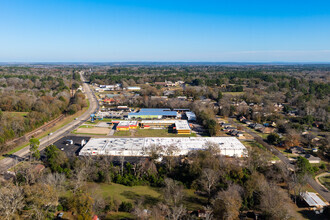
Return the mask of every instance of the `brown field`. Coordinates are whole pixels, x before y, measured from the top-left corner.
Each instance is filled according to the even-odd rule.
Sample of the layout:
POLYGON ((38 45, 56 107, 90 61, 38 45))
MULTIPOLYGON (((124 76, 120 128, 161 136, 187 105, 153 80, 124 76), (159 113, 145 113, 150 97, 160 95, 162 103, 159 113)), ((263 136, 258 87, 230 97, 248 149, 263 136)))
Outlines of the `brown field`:
POLYGON ((108 134, 110 130, 109 128, 97 127, 88 128, 86 127, 81 127, 77 129, 75 133, 80 134, 93 134, 106 135, 108 134))

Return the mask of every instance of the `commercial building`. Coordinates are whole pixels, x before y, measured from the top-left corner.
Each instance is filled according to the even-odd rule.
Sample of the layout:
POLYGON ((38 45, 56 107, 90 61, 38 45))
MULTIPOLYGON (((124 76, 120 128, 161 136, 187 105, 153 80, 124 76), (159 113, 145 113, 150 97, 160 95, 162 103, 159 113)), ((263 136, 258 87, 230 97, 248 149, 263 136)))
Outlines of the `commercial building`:
POLYGON ((168 138, 160 138, 155 138, 91 138, 78 154, 83 156, 94 155, 125 156, 134 157, 148 157, 149 155, 150 148, 154 146, 159 146, 163 148, 165 153, 168 147, 174 146, 178 149, 173 152, 172 156, 187 155, 190 151, 197 150, 203 150, 207 148, 209 144, 213 144, 219 147, 220 153, 222 155, 233 157, 243 157, 247 156, 247 151, 244 145, 235 137, 206 137, 168 138))
POLYGON ((119 121, 116 127, 116 130, 121 131, 126 131, 132 129, 136 129, 138 125, 138 122, 136 121, 119 121))
POLYGON ((189 134, 191 133, 191 129, 187 120, 142 120, 140 123, 140 127, 143 128, 159 129, 164 128, 168 128, 173 129, 173 132, 180 134, 189 134))
POLYGON ((189 111, 185 112, 188 122, 189 121, 196 121, 196 117, 195 113, 189 111))
POLYGON ((173 128, 176 132, 178 134, 189 134, 191 133, 191 129, 187 121, 185 120, 177 120, 175 123, 175 127, 173 128))
POLYGON ((141 87, 140 87, 134 86, 136 87, 128 87, 125 89, 132 91, 137 91, 141 90, 141 87))
POLYGON ((145 109, 147 108, 142 108, 139 112, 131 113, 128 114, 128 119, 157 119, 170 118, 174 118, 174 119, 178 117, 178 113, 176 111, 172 111, 169 109, 155 109, 151 108, 145 109))

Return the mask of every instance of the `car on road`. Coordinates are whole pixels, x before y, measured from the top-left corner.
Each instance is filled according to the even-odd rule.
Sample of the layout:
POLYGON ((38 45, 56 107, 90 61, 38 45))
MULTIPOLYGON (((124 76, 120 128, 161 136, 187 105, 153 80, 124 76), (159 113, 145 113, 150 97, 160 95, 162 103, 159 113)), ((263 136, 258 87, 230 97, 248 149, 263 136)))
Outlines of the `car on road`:
POLYGON ((65 213, 59 213, 57 216, 58 219, 62 219, 64 214, 65 213))

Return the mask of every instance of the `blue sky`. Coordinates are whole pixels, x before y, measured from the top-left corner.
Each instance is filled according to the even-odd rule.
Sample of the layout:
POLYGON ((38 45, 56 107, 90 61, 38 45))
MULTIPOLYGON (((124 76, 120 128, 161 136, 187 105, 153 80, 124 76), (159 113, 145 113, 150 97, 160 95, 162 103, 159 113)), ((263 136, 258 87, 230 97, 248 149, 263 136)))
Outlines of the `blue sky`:
POLYGON ((239 0, 217 1, 155 0, 151 1, 139 0, 95 1, 89 0, 0 0, 0 62, 46 62, 71 61, 75 62, 148 61, 185 61, 242 62, 272 62, 276 61, 293 62, 330 62, 330 1, 322 0, 307 1, 287 0, 239 0))

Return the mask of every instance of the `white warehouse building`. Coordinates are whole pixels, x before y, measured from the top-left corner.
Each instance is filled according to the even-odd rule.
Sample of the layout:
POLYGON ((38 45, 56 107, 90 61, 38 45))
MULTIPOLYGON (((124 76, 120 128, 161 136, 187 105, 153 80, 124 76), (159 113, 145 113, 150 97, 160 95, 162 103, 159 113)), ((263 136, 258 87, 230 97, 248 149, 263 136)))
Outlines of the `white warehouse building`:
POLYGON ((173 137, 169 138, 154 137, 152 138, 91 138, 78 154, 82 156, 97 155, 122 156, 126 156, 147 157, 150 148, 154 146, 160 146, 164 149, 171 146, 176 146, 178 150, 171 155, 174 156, 187 155, 189 151, 196 150, 202 150, 208 147, 209 143, 215 144, 219 147, 221 156, 222 155, 233 157, 243 157, 247 156, 247 149, 237 138, 233 137, 189 137, 183 138, 179 137, 177 138, 173 137))

